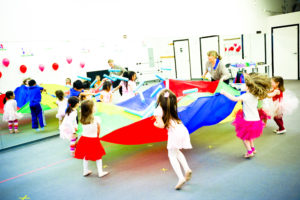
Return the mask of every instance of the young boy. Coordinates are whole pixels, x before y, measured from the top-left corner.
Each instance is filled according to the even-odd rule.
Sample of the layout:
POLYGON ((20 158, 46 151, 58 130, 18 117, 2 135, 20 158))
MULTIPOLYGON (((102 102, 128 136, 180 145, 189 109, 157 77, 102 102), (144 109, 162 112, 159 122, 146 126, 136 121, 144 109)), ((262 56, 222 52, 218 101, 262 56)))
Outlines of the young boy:
POLYGON ((28 92, 30 109, 31 110, 32 122, 32 128, 36 130, 36 131, 40 131, 39 126, 40 123, 41 130, 44 130, 45 123, 44 122, 42 108, 40 103, 41 101, 41 92, 44 91, 44 88, 40 87, 41 86, 36 85, 36 81, 32 79, 32 80, 29 81, 29 88, 28 92))

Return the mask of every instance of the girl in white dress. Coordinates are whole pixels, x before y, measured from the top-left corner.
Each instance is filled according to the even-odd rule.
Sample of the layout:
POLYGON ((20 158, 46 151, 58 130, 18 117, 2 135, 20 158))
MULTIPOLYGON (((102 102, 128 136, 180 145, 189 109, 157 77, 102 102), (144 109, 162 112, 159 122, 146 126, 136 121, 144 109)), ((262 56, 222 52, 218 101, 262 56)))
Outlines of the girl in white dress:
POLYGON ((73 96, 68 99, 68 107, 66 111, 66 114, 60 127, 60 137, 64 139, 68 139, 70 142, 70 147, 71 155, 74 156, 74 154, 76 146, 76 142, 77 138, 76 131, 78 130, 77 111, 78 110, 76 110, 79 105, 79 100, 78 98, 73 96))
POLYGON ((175 172, 179 179, 177 185, 175 187, 176 190, 180 189, 186 181, 190 180, 192 172, 190 168, 187 163, 186 159, 180 149, 191 149, 192 147, 190 141, 189 133, 187 129, 181 121, 178 116, 177 111, 177 99, 175 95, 172 91, 168 89, 164 89, 159 95, 157 102, 157 107, 155 111, 154 110, 154 115, 156 119, 155 126, 159 128, 166 128, 168 131, 168 143, 167 141, 168 156, 171 164, 175 172), (181 165, 185 172, 185 177, 181 170, 181 165))
POLYGON ((65 115, 66 110, 68 105, 68 99, 64 97, 64 92, 61 90, 57 90, 55 93, 57 98, 59 99, 56 102, 56 103, 58 106, 58 113, 56 114, 56 118, 60 119, 59 120, 59 126, 60 126, 65 115))
POLYGON ((101 91, 100 100, 101 102, 106 103, 111 103, 112 101, 112 97, 111 86, 112 86, 111 82, 107 80, 107 81, 104 82, 103 87, 103 91, 101 91))
POLYGON ((16 133, 20 132, 18 130, 18 119, 21 118, 22 115, 18 113, 17 112, 17 103, 15 99, 14 99, 15 97, 13 91, 7 91, 6 94, 6 96, 3 101, 4 105, 3 121, 4 121, 8 122, 9 132, 11 133, 15 132, 16 133), (13 125, 14 127, 14 132, 13 129, 13 125))

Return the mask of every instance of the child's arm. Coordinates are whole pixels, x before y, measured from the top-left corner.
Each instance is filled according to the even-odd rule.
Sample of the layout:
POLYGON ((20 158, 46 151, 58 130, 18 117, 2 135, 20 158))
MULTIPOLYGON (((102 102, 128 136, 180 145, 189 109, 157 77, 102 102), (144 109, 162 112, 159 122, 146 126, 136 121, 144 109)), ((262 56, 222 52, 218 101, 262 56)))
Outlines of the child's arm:
POLYGON ((275 96, 280 94, 280 91, 277 89, 272 92, 268 93, 268 98, 271 98, 275 96))
POLYGON ((100 123, 98 121, 97 126, 97 136, 99 139, 100 133, 100 123))
POLYGON ((101 95, 100 96, 100 101, 103 102, 103 97, 105 96, 101 95))
POLYGON ((112 90, 113 93, 121 87, 121 85, 120 83, 117 87, 112 90))
POLYGON ((220 94, 222 94, 228 98, 229 99, 236 102, 241 100, 241 98, 240 97, 236 97, 230 94, 223 90, 222 91, 221 89, 220 94))
POLYGON ((110 96, 109 103, 113 102, 112 101, 112 94, 110 92, 110 96))
POLYGON ((164 128, 165 127, 164 123, 162 119, 162 117, 156 116, 155 115, 156 120, 154 124, 154 126, 158 127, 159 128, 164 128))

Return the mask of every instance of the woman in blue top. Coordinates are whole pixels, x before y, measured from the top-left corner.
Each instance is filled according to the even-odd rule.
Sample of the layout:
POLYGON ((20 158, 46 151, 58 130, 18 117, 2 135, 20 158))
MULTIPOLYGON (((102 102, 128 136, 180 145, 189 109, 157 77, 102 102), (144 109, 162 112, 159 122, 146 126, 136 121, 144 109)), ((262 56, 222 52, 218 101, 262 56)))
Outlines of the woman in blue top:
POLYGON ((223 81, 228 84, 229 84, 229 81, 230 75, 226 68, 222 62, 221 59, 223 58, 215 51, 210 51, 206 54, 208 55, 208 60, 206 64, 206 70, 203 76, 204 79, 206 75, 208 72, 212 75, 211 76, 212 81, 217 81, 215 80, 223 81))

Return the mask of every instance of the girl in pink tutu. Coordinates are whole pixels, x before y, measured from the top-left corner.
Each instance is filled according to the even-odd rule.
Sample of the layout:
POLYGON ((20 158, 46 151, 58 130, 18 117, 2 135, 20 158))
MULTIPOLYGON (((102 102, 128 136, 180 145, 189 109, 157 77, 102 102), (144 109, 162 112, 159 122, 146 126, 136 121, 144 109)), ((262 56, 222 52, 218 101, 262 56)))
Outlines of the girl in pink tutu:
POLYGON ((253 157, 256 152, 254 145, 254 139, 258 138, 262 133, 263 129, 265 125, 260 118, 257 108, 258 104, 258 99, 262 99, 266 98, 270 89, 271 85, 270 79, 266 76, 258 74, 251 75, 245 75, 246 92, 240 96, 236 97, 222 90, 221 93, 225 95, 225 96, 233 101, 243 101, 243 109, 238 111, 235 119, 232 123, 235 127, 237 137, 243 140, 247 152, 243 157, 247 158, 253 157))
POLYGON ((284 82, 283 78, 279 76, 274 76, 271 81, 272 89, 270 93, 268 95, 269 98, 272 98, 273 103, 269 106, 270 108, 268 109, 273 117, 274 121, 275 121, 279 128, 278 129, 273 131, 277 134, 282 134, 286 132, 283 121, 283 115, 288 115, 290 114, 297 108, 298 104, 298 100, 294 94, 290 91, 285 91, 284 82))
POLYGON ((164 89, 160 94, 157 101, 157 107, 155 111, 154 110, 154 115, 156 119, 155 126, 159 128, 166 128, 168 131, 168 144, 167 142, 168 155, 170 162, 175 172, 179 179, 177 185, 175 187, 176 190, 180 189, 186 181, 190 180, 192 172, 188 165, 185 157, 179 149, 191 149, 192 147, 190 141, 189 133, 187 129, 181 121, 178 116, 177 111, 177 99, 174 93, 168 89, 164 89), (181 165, 185 172, 185 177, 181 170, 181 165))
POLYGON ((79 159, 83 159, 83 176, 88 176, 93 172, 88 169, 88 160, 96 161, 98 172, 98 176, 103 177, 109 173, 102 170, 102 156, 105 155, 105 151, 101 143, 99 138, 100 134, 100 119, 93 116, 95 111, 96 111, 93 100, 86 100, 81 103, 81 117, 80 121, 82 124, 82 135, 79 140, 76 149, 75 154, 75 158, 79 159))

